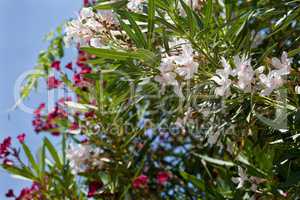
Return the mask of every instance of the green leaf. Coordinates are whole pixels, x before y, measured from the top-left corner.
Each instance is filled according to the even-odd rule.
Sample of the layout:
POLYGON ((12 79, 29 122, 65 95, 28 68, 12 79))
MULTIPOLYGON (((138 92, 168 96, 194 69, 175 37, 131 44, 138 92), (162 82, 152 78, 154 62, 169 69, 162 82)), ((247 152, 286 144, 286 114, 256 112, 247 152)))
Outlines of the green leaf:
POLYGON ((235 165, 233 162, 221 160, 209 157, 209 156, 197 154, 196 153, 192 153, 196 156, 199 157, 205 161, 210 162, 210 163, 218 165, 231 167, 235 165))
POLYGON ((116 1, 109 1, 100 3, 94 6, 93 8, 97 10, 110 10, 116 8, 116 9, 120 8, 124 6, 128 3, 128 0, 118 0, 116 1))
POLYGON ((40 177, 42 177, 45 171, 45 164, 46 156, 45 149, 46 151, 44 143, 41 148, 40 147, 38 153, 39 159, 39 163, 40 175, 39 173, 40 177))
POLYGON ((67 107, 73 109, 77 111, 88 111, 92 109, 92 110, 96 110, 99 109, 95 106, 87 104, 83 104, 75 102, 70 101, 66 101, 64 102, 67 107))
POLYGON ((148 50, 143 49, 139 49, 136 51, 129 51, 127 52, 114 50, 108 49, 106 49, 94 48, 85 47, 81 49, 89 54, 93 54, 100 58, 105 59, 125 60, 130 59, 137 59, 142 61, 146 63, 152 64, 157 61, 156 55, 152 52, 148 50))
POLYGON ((62 161, 54 146, 52 144, 46 137, 44 140, 44 143, 49 152, 50 153, 58 168, 62 169, 62 161))
POLYGON ((25 153, 25 154, 27 157, 31 165, 36 172, 38 175, 39 173, 39 168, 36 162, 35 161, 34 157, 31 152, 27 145, 24 143, 22 143, 22 147, 25 153))
POLYGON ((286 123, 287 115, 286 113, 282 113, 279 117, 278 115, 277 118, 273 120, 271 119, 269 119, 257 113, 255 113, 255 116, 262 122, 270 127, 275 129, 278 130, 287 130, 287 125, 286 123))
POLYGON ((143 48, 144 46, 142 42, 141 42, 139 37, 133 32, 131 27, 125 23, 120 19, 119 21, 121 26, 123 30, 127 33, 131 40, 133 40, 135 44, 138 48, 143 48))
POLYGON ((292 50, 288 52, 288 56, 291 57, 292 57, 300 53, 300 48, 299 48, 292 50))
POLYGON ((31 169, 25 168, 21 168, 23 169, 13 166, 2 165, 3 169, 4 169, 8 172, 14 175, 18 176, 23 177, 30 180, 37 180, 33 174, 30 170, 31 169))
POLYGON ((180 0, 182 6, 187 16, 187 22, 190 29, 193 35, 196 33, 197 28, 197 24, 196 20, 194 16, 194 12, 191 7, 186 4, 183 0, 180 0))
POLYGON ((204 27, 206 28, 208 27, 210 23, 212 18, 213 4, 212 0, 207 0, 204 7, 204 27))
POLYGON ((152 49, 152 43, 154 27, 155 10, 155 0, 149 0, 148 3, 148 30, 147 41, 148 49, 152 49))
POLYGON ((127 17, 137 37, 139 42, 141 43, 141 47, 146 48, 147 44, 146 45, 146 41, 142 32, 140 28, 137 24, 133 18, 129 13, 127 16, 127 17))

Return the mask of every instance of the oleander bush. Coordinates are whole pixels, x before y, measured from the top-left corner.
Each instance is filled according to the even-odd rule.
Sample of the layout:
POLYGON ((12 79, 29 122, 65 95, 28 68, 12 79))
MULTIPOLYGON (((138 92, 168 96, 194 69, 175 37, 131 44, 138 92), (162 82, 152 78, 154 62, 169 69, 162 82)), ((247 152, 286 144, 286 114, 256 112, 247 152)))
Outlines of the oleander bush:
POLYGON ((122 0, 89 2, 85 0, 84 6, 76 16, 48 36, 49 48, 40 53, 34 73, 27 76, 26 82, 20 92, 22 101, 30 95, 31 90, 46 82, 49 92, 57 91, 61 95, 50 109, 46 102, 37 107, 33 115, 33 125, 36 132, 45 136, 38 153, 32 153, 26 143, 25 134, 19 135, 20 148, 11 146, 12 137, 5 138, 0 147, 0 156, 3 168, 16 177, 29 180, 33 186, 22 189, 19 195, 10 189, 5 196, 21 200, 34 199, 61 200, 112 199, 193 199, 197 200, 248 199, 255 200, 300 199, 300 113, 299 109, 300 79, 300 2, 296 0, 122 0), (64 52, 78 50, 77 60, 63 63, 64 52))

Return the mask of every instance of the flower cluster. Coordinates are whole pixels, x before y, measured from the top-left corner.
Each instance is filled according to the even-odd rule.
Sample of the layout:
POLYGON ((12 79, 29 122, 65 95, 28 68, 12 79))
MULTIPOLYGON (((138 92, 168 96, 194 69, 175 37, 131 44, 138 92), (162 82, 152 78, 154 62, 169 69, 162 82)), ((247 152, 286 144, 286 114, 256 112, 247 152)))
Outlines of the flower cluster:
POLYGON ((167 86, 173 86, 175 93, 180 97, 184 97, 181 89, 181 85, 178 79, 183 81, 192 79, 197 72, 198 68, 198 63, 194 61, 195 53, 190 43, 185 40, 181 39, 175 41, 170 44, 170 48, 176 50, 170 55, 166 54, 162 59, 159 70, 160 70, 160 75, 155 76, 155 81, 159 82, 161 86, 161 92, 164 93, 167 86))
POLYGON ((78 17, 78 19, 68 22, 66 26, 66 35, 64 39, 67 46, 69 46, 74 43, 76 44, 80 44, 80 46, 90 46, 99 48, 104 46, 105 43, 109 42, 110 37, 113 37, 114 33, 113 30, 117 29, 118 23, 113 12, 109 10, 101 11, 97 13, 94 12, 90 6, 86 8, 82 8, 78 17))
POLYGON ((251 92, 259 92, 263 96, 267 96, 271 94, 275 90, 281 87, 284 83, 284 76, 289 74, 291 69, 291 65, 292 59, 288 58, 287 53, 283 52, 280 60, 274 57, 271 63, 275 69, 269 71, 267 75, 264 74, 264 66, 259 67, 254 71, 251 65, 251 60, 245 56, 240 57, 236 55, 234 58, 234 64, 236 68, 232 69, 229 63, 222 56, 221 62, 224 69, 219 69, 216 71, 216 75, 211 78, 218 86, 215 90, 215 94, 218 96, 223 96, 228 97, 231 93, 231 85, 235 86, 241 90, 246 93, 251 92))
POLYGON ((40 200, 43 199, 41 194, 40 193, 40 186, 39 184, 34 182, 30 188, 28 187, 23 188, 18 196, 15 195, 13 190, 11 189, 6 193, 6 197, 11 198, 15 198, 15 200, 29 200, 36 199, 40 200))
POLYGON ((57 121, 67 119, 68 114, 67 113, 62 107, 61 109, 61 100, 60 102, 56 104, 52 111, 51 111, 45 116, 41 113, 46 107, 45 103, 41 103, 39 107, 34 111, 35 116, 33 122, 32 120, 32 124, 34 127, 36 132, 38 133, 44 131, 49 131, 53 134, 51 135, 59 135, 60 133, 58 130, 58 126, 57 121))
POLYGON ((66 97, 59 99, 52 108, 47 109, 44 102, 34 111, 33 127, 37 133, 46 132, 62 137, 61 148, 56 148, 46 137, 36 159, 25 144, 25 133, 20 134, 17 138, 29 161, 24 163, 19 156, 20 150, 12 147, 10 137, 4 139, 0 146, 0 157, 5 170, 32 180, 34 184, 31 188, 24 188, 18 198, 11 189, 6 196, 18 199, 45 199, 49 198, 76 199, 123 199, 222 199, 274 199, 279 196, 298 200, 299 182, 297 178, 299 163, 295 154, 299 149, 299 94, 299 71, 293 70, 291 56, 295 67, 299 61, 299 49, 297 34, 289 34, 298 31, 299 23, 291 19, 298 8, 295 2, 286 3, 281 0, 276 0, 276 9, 271 1, 246 1, 227 1, 183 0, 168 1, 154 0, 100 1, 84 0, 84 7, 80 11, 77 18, 66 23, 64 35, 60 33, 40 60, 37 68, 45 71, 39 78, 45 78, 49 90, 68 92, 72 98, 66 97), (63 47, 71 45, 75 47, 79 55, 62 68, 63 47), (284 85, 288 94, 274 100, 284 85), (285 134, 277 134, 283 130, 281 124, 286 127, 285 134), (220 97, 228 97, 225 101, 220 101, 220 97), (260 10, 268 10, 268 16, 260 10), (286 110, 286 115, 278 115, 286 110), (286 26, 291 30, 285 33, 286 26))
POLYGON ((70 160, 70 167, 72 168, 72 172, 75 174, 82 172, 86 172, 93 169, 97 169, 99 170, 103 168, 105 164, 110 162, 110 159, 103 156, 104 151, 100 148, 94 148, 93 146, 86 144, 80 144, 76 146, 72 145, 67 151, 66 157, 70 160))
MULTIPOLYGON (((149 183, 149 177, 146 175, 143 174, 137 177, 133 180, 132 185, 134 189, 142 189, 146 188, 149 183)), ((169 172, 163 171, 159 171, 156 176, 156 183, 163 186, 163 185, 167 184, 167 183, 171 178, 171 174, 169 172)))

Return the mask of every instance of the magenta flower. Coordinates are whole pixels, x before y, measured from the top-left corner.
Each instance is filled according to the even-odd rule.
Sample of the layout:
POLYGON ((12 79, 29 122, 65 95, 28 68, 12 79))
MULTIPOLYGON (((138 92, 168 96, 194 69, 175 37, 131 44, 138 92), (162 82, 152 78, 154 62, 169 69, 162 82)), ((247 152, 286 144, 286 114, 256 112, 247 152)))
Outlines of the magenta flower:
POLYGON ((163 185, 167 183, 170 178, 170 173, 162 171, 158 173, 156 179, 157 183, 161 185, 163 185))
POLYGON ((58 71, 60 71, 60 61, 53 61, 51 65, 51 67, 57 70, 58 71))
POLYGON ((89 184, 88 197, 91 198, 89 197, 94 197, 96 195, 97 191, 103 187, 103 183, 99 181, 94 181, 90 183, 89 184))
POLYGON ((27 134, 23 133, 19 135, 18 134, 17 138, 20 143, 24 143, 26 135, 27 134))
POLYGON ((73 65, 71 61, 70 63, 68 63, 65 67, 70 70, 73 70, 73 65))
POLYGON ((11 189, 10 188, 6 194, 6 197, 10 198, 15 197, 14 191, 11 189))
POLYGON ((0 145, 0 158, 4 158, 7 157, 8 153, 9 155, 8 148, 10 147, 11 143, 11 137, 8 137, 4 139, 4 140, 0 145))
POLYGON ((49 77, 47 81, 48 87, 49 90, 57 88, 61 85, 62 82, 54 77, 55 76, 50 76, 52 77, 49 77))
POLYGON ((133 180, 132 186, 133 184, 133 188, 137 189, 144 188, 147 186, 149 178, 147 178, 149 177, 145 175, 141 175, 137 177, 133 180))
POLYGON ((36 116, 40 115, 41 111, 46 107, 45 103, 41 103, 38 108, 34 111, 34 113, 36 116))

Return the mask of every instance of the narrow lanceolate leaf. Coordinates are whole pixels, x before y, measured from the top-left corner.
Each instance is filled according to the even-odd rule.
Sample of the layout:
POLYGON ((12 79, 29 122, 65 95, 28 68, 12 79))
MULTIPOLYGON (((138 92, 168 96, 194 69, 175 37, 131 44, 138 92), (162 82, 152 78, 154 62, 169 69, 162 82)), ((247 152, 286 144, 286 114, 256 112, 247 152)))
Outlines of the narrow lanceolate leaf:
POLYGON ((93 48, 85 47, 81 49, 90 54, 96 55, 98 57, 104 59, 121 60, 136 59, 142 61, 146 63, 153 63, 156 61, 156 57, 154 53, 148 50, 143 49, 139 49, 135 51, 130 51, 126 52, 124 51, 120 51, 108 49, 93 48))
POLYGON ((3 169, 4 169, 8 172, 12 174, 14 176, 19 178, 20 177, 31 180, 36 180, 36 179, 32 172, 27 168, 20 168, 13 166, 2 165, 3 169))
POLYGON ((212 17, 213 4, 212 0, 208 0, 208 2, 207 0, 204 8, 204 25, 206 29, 209 25, 211 21, 212 17))
POLYGON ((88 111, 92 109, 92 110, 96 110, 99 109, 95 106, 87 104, 83 104, 75 102, 70 101, 66 101, 64 102, 67 107, 74 110, 79 111, 88 111))
POLYGON ((43 144, 44 145, 40 148, 39 149, 38 153, 39 159, 38 164, 39 162, 40 176, 41 177, 42 177, 45 171, 45 165, 46 157, 45 153, 46 154, 45 152, 46 148, 45 150, 45 145, 43 144))
POLYGON ((152 47, 152 42, 154 27, 155 10, 155 0, 149 0, 148 3, 148 34, 147 39, 148 49, 151 49, 152 47))
POLYGON ((28 160, 33 168, 38 175, 39 173, 39 168, 36 162, 35 161, 34 157, 31 152, 27 145, 24 143, 22 143, 22 147, 25 153, 25 154, 28 159, 28 160))
POLYGON ((62 161, 54 146, 52 144, 46 137, 44 140, 44 143, 49 152, 58 168, 62 168, 62 161))
POLYGON ((135 34, 130 26, 121 20, 119 20, 121 26, 124 31, 125 31, 132 41, 134 41, 135 45, 139 48, 143 48, 144 47, 143 44, 136 34, 135 34))
POLYGON ((287 130, 288 130, 287 125, 286 118, 287 120, 287 114, 283 113, 275 119, 274 120, 270 119, 267 118, 257 113, 255 113, 255 116, 262 122, 272 128, 278 130, 282 131, 287 130))
POLYGON ((94 9, 99 10, 110 10, 116 8, 116 9, 122 7, 127 4, 128 0, 117 0, 113 1, 109 1, 100 3, 94 6, 94 9))
POLYGON ((187 16, 188 24, 188 25, 190 28, 192 34, 195 34, 197 29, 197 24, 196 20, 194 16, 194 12, 192 8, 186 4, 183 0, 180 0, 182 6, 187 16))
POLYGON ((133 29, 136 36, 142 48, 146 48, 146 41, 144 36, 140 28, 137 24, 133 17, 129 13, 123 12, 123 14, 129 21, 132 28, 133 29))
POLYGON ((233 162, 227 161, 222 160, 213 158, 205 155, 199 155, 201 154, 192 153, 196 156, 199 157, 205 161, 213 164, 224 166, 228 166, 230 167, 236 165, 233 162))

